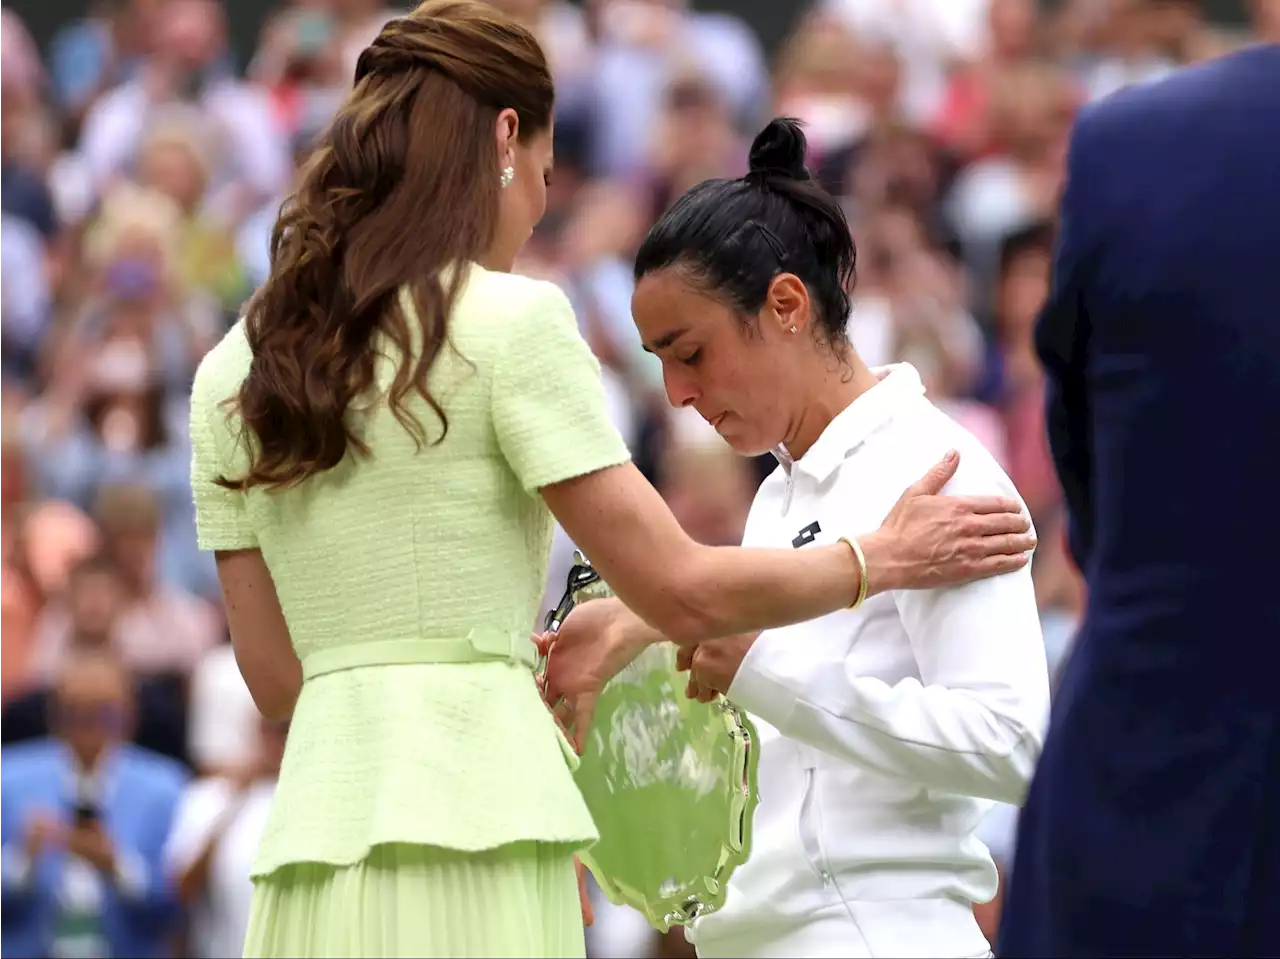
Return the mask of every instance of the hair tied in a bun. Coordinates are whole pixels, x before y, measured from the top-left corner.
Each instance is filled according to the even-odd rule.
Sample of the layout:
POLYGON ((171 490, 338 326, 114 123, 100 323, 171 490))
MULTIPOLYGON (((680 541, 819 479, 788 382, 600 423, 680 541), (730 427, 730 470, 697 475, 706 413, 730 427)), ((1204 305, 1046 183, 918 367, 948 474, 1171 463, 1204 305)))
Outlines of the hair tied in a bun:
POLYGON ((762 181, 769 178, 782 178, 800 181, 810 180, 811 176, 805 164, 807 148, 807 142, 799 120, 788 117, 780 117, 772 120, 756 137, 752 144, 749 155, 749 171, 746 178, 762 181))

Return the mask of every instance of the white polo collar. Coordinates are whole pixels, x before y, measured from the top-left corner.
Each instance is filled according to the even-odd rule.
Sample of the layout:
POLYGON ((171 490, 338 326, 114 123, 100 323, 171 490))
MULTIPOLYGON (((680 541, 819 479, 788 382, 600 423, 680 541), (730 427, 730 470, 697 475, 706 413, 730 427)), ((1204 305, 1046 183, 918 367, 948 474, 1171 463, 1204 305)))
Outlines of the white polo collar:
POLYGON ((906 400, 924 395, 925 388, 916 369, 908 362, 872 369, 881 379, 876 385, 855 399, 829 423, 809 450, 798 460, 794 460, 782 444, 771 451, 790 476, 795 468, 820 483, 826 480, 845 459, 875 431, 888 422, 906 400))

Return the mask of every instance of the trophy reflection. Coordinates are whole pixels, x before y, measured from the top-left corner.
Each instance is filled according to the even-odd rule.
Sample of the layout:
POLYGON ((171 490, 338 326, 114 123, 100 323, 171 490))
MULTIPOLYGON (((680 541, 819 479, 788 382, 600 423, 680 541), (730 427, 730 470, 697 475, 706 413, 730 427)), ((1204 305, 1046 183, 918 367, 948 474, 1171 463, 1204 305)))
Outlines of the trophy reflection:
MULTIPOLYGON (((755 731, 746 715, 721 696, 707 705, 685 697, 686 677, 676 670, 676 646, 668 642, 650 646, 608 683, 599 698, 575 777, 600 833, 600 840, 580 856, 611 902, 636 907, 660 933, 722 907, 728 878, 749 855, 751 818, 757 802, 755 731)), ((576 553, 562 600, 546 617, 545 627, 554 633, 578 604, 614 594, 581 552, 576 553)))

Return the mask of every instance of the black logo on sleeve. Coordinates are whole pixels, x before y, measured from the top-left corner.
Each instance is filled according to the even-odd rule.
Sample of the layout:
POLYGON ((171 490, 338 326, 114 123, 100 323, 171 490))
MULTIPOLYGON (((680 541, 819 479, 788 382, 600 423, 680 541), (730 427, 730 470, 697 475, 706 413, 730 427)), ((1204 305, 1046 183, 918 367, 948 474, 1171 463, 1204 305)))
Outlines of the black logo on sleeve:
POLYGON ((799 531, 799 533, 792 541, 793 548, 800 548, 814 541, 815 537, 821 530, 819 523, 815 521, 799 531))

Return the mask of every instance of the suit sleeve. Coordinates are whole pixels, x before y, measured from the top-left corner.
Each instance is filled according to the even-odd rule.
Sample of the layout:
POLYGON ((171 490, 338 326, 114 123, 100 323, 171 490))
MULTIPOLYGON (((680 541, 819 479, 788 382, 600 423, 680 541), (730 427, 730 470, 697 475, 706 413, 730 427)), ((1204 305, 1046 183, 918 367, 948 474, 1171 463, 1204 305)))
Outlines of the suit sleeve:
POLYGON ((1093 113, 1086 112, 1073 132, 1049 293, 1038 320, 1035 333, 1036 347, 1046 376, 1046 424, 1049 443, 1068 510, 1069 547, 1078 566, 1084 571, 1093 540, 1091 425, 1086 369, 1091 329, 1086 303, 1087 273, 1091 258, 1088 220, 1095 208, 1088 200, 1093 113))

